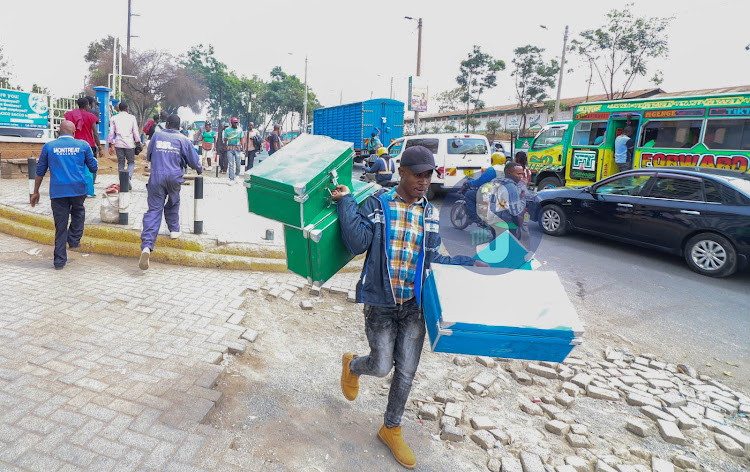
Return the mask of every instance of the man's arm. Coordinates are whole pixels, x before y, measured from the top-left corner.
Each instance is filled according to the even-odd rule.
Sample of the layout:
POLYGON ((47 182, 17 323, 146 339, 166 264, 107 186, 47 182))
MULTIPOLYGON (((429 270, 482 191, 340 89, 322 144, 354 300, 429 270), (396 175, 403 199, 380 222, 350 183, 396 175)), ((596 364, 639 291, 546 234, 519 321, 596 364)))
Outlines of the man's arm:
POLYGON ((491 181, 496 178, 497 174, 494 167, 489 167, 478 179, 469 179, 468 181, 471 186, 476 188, 482 185, 491 181))
POLYGON ((149 142, 147 149, 147 161, 151 163, 153 150, 155 146, 155 141, 157 140, 151 139, 149 142))
POLYGON ((446 256, 439 253, 442 243, 441 237, 438 232, 435 239, 436 244, 432 247, 427 247, 426 250, 433 253, 431 262, 449 265, 459 265, 470 266, 477 265, 471 257, 462 255, 452 256, 446 256))
POLYGON ((369 168, 366 167, 365 170, 366 173, 374 173, 378 172, 382 170, 387 170, 382 167, 381 159, 377 159, 373 165, 369 168))
POLYGON ((331 196, 337 205, 337 210, 341 231, 341 236, 347 247, 354 255, 361 254, 369 249, 373 239, 375 226, 366 215, 374 210, 373 206, 367 201, 360 210, 347 187, 343 185, 338 185, 331 196))
POLYGON ((85 163, 89 170, 92 174, 96 174, 98 170, 98 165, 97 161, 94 157, 90 147, 86 146, 84 148, 84 159, 85 163))
POLYGON ((40 197, 39 192, 40 187, 48 168, 48 148, 46 144, 42 149, 41 153, 36 166, 36 172, 34 188, 33 192, 30 198, 30 203, 33 208, 38 202, 40 197))
POLYGON ((91 126, 95 142, 97 147, 101 146, 100 138, 99 135, 97 127, 97 122, 93 122, 91 126))
POLYGON ((183 154, 185 155, 187 163, 190 167, 197 171, 199 175, 202 174, 204 169, 200 163, 200 159, 192 144, 185 138, 183 145, 183 154))

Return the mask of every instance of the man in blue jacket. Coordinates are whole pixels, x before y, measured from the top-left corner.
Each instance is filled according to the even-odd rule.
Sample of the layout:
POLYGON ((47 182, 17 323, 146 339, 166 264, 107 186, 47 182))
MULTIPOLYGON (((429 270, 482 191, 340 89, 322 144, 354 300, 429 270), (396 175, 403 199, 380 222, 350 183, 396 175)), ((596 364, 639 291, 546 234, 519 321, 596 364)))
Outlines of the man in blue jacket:
POLYGON ((98 167, 90 146, 86 141, 75 139, 76 126, 73 122, 66 120, 61 123, 58 139, 46 143, 43 147, 37 164, 34 190, 29 202, 33 208, 39 201, 39 189, 48 168, 50 172, 50 198, 55 226, 54 268, 60 270, 67 264, 67 244, 71 249, 79 247, 84 228, 85 216, 84 202, 86 197, 88 180, 85 173, 86 167, 92 174, 96 174, 98 167))
POLYGON ((401 436, 401 420, 420 358, 425 335, 425 323, 421 307, 422 287, 431 263, 487 266, 466 256, 449 257, 440 254, 439 213, 423 196, 429 187, 435 165, 432 153, 424 146, 415 146, 404 151, 399 172, 401 179, 398 187, 388 191, 382 190, 366 200, 359 209, 347 186, 338 185, 332 196, 336 202, 343 240, 354 255, 367 252, 363 271, 356 292, 356 301, 365 305, 366 333, 371 350, 369 355, 360 357, 349 353, 343 354, 341 384, 344 397, 353 402, 358 393, 358 380, 360 375, 385 376, 395 367, 383 426, 379 430, 378 437, 388 446, 399 463, 410 470, 416 467, 416 458, 401 436))
POLYGON ((147 187, 147 195, 148 209, 143 218, 142 242, 141 247, 142 251, 139 261, 139 266, 143 271, 149 268, 150 258, 162 220, 162 212, 172 239, 180 238, 179 210, 181 185, 184 181, 183 174, 183 167, 189 166, 197 171, 199 175, 203 172, 196 150, 188 138, 182 135, 179 131, 181 121, 179 115, 173 114, 166 119, 166 129, 156 133, 149 143, 147 153, 147 159, 151 164, 150 178, 147 187))

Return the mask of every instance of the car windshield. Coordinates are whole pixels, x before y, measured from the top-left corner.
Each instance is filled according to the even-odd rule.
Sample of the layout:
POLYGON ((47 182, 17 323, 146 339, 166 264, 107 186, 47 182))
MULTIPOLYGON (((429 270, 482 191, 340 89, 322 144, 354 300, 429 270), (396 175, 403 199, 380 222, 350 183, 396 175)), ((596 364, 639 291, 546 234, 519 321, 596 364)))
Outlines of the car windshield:
POLYGON ((487 154, 487 149, 486 143, 483 139, 469 138, 456 138, 448 140, 448 154, 487 154))

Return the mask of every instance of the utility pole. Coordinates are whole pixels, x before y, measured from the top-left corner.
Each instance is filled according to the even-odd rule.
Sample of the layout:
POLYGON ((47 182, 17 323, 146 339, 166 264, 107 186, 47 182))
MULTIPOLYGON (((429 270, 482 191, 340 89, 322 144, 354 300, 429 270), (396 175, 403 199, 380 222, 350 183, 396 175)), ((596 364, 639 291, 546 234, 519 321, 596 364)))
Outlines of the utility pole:
POLYGON ((305 95, 303 105, 303 117, 304 131, 300 130, 300 134, 307 133, 308 120, 307 113, 308 95, 307 72, 308 58, 306 54, 305 59, 305 73, 304 77, 305 91, 305 95))
MULTIPOLYGON (((417 77, 419 77, 421 73, 421 56, 422 34, 422 18, 420 17, 418 21, 418 40, 417 63, 417 77)), ((419 111, 415 111, 415 134, 419 135, 419 111)), ((409 99, 411 100, 411 96, 409 99)))
POLYGON ((393 99, 393 82, 394 78, 392 75, 390 83, 390 99, 393 99))
POLYGON ((561 90, 565 65, 565 55, 567 46, 568 34, 568 25, 566 25, 565 30, 564 37, 564 41, 561 60, 558 82, 556 98, 553 119, 555 121, 559 120, 558 119, 560 108, 560 102, 561 90))
POLYGON ((130 39, 133 38, 140 37, 136 35, 131 35, 131 18, 134 16, 141 16, 138 14, 131 13, 131 4, 132 0, 128 0, 128 10, 127 33, 127 43, 126 41, 127 46, 126 53, 128 60, 130 59, 130 53, 131 49, 130 46, 130 39))

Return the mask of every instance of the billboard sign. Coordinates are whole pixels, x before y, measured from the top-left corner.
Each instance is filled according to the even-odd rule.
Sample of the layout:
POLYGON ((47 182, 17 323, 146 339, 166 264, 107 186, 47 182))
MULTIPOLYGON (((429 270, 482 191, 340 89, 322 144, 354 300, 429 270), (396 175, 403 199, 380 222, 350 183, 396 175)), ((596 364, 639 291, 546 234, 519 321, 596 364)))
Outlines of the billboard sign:
POLYGON ((0 89, 0 128, 46 129, 49 127, 48 118, 48 96, 43 94, 29 93, 4 89, 0 89))
POLYGON ((426 81, 421 76, 413 76, 409 78, 409 93, 408 110, 411 111, 426 112, 428 103, 428 87, 426 81))

